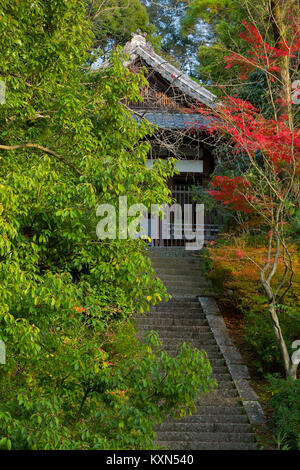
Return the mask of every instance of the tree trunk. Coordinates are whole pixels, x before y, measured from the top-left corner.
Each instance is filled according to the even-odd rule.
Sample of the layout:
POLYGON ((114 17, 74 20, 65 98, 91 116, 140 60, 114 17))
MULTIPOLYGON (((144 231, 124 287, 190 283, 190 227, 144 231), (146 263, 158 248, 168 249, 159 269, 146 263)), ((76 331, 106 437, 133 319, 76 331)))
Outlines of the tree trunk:
POLYGON ((270 303, 269 310, 271 315, 273 326, 275 336, 278 347, 282 358, 285 371, 286 374, 286 378, 291 377, 294 379, 297 379, 297 365, 292 363, 285 341, 283 337, 275 305, 270 303))
MULTIPOLYGON (((280 107, 280 115, 285 114, 287 115, 290 128, 292 128, 292 96, 290 72, 289 68, 290 64, 290 56, 281 56, 278 60, 279 73, 277 73, 280 84, 280 88, 279 97, 283 102, 280 107)), ((286 33, 287 27, 284 20, 285 12, 289 2, 289 0, 271 0, 271 17, 273 33, 276 47, 280 47, 280 41, 284 42, 287 40, 286 33)))
POLYGON ((290 368, 287 373, 286 376, 287 378, 290 377, 294 379, 295 381, 297 378, 297 371, 298 365, 296 364, 291 364, 290 368))

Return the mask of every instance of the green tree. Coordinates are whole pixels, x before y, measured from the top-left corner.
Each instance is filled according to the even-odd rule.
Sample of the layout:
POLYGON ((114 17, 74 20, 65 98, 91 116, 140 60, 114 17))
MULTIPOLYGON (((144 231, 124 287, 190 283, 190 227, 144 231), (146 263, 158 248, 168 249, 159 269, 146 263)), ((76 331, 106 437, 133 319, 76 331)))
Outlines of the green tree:
POLYGON ((2 54, 0 76, 6 83, 6 101, 0 108, 0 337, 7 345, 7 363, 0 368, 0 448, 21 449, 150 448, 153 435, 152 426, 167 414, 187 413, 192 410, 194 397, 212 387, 210 366, 202 353, 183 347, 179 357, 171 359, 162 350, 155 335, 150 336, 147 346, 141 346, 136 340, 132 317, 167 297, 164 287, 154 274, 142 240, 99 240, 96 235, 96 207, 103 202, 117 206, 119 195, 128 195, 128 204, 140 202, 148 207, 153 203, 169 202, 166 180, 173 172, 173 163, 160 163, 150 171, 144 166, 150 146, 146 138, 153 130, 146 122, 137 123, 123 104, 124 100, 137 101, 145 81, 143 75, 134 74, 124 67, 120 50, 111 56, 109 66, 92 73, 88 66, 94 38, 84 2, 79 0, 59 0, 55 2, 0 1, 0 42, 2 54))
POLYGON ((121 44, 125 44, 130 38, 131 33, 135 33, 139 29, 143 32, 150 34, 154 31, 154 27, 150 24, 146 9, 139 0, 85 0, 87 16, 91 23, 92 29, 94 33, 94 46, 97 50, 99 47, 102 51, 111 50, 114 45, 121 44))
MULTIPOLYGON (((245 51, 245 46, 239 36, 243 29, 242 24, 243 19, 247 16, 245 5, 231 0, 187 0, 188 6, 184 16, 181 21, 181 31, 183 36, 196 34, 199 22, 202 21, 209 34, 203 35, 198 43, 198 60, 200 65, 197 71, 197 75, 200 80, 207 85, 213 86, 213 92, 220 95, 219 85, 228 85, 229 80, 231 89, 227 92, 231 95, 233 78, 236 85, 239 83, 231 69, 224 70, 224 59, 228 52, 234 50, 245 51)), ((254 10, 257 7, 257 1, 252 2, 254 10)))

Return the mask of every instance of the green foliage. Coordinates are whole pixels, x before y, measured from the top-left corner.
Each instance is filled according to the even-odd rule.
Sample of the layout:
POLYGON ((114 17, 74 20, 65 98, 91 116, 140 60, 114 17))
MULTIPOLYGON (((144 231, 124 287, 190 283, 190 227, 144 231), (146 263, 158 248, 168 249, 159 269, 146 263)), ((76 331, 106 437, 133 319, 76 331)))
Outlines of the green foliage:
POLYGON ((149 24, 149 20, 146 9, 139 0, 85 0, 87 15, 91 22, 91 26, 95 36, 94 41, 94 47, 98 49, 100 47, 102 51, 112 48, 113 45, 123 44, 130 39, 131 34, 140 30, 151 35, 154 31, 153 25, 149 24))
MULTIPOLYGON (((275 340, 272 323, 269 312, 265 309, 265 299, 263 295, 256 294, 247 299, 247 305, 242 310, 245 322, 245 332, 244 339, 247 346, 253 355, 253 365, 260 374, 265 375, 266 372, 274 372, 278 371, 278 366, 281 362, 281 357, 275 340), (252 308, 249 308, 250 299, 252 304, 252 308)), ((294 316, 288 316, 282 308, 280 315, 280 320, 283 335, 287 342, 289 348, 289 352, 292 353, 291 345, 297 334, 300 334, 300 319, 299 314, 294 310, 294 316)))
MULTIPOLYGON (((128 357, 123 357, 119 360, 118 355, 114 355, 115 365, 105 361, 106 353, 101 349, 93 347, 88 352, 82 345, 82 341, 78 342, 78 349, 75 353, 71 340, 65 342, 66 356, 50 354, 51 367, 44 362, 45 357, 40 357, 37 366, 40 372, 39 377, 29 378, 19 390, 18 396, 13 400, 6 400, 0 409, 0 427, 3 437, 0 444, 2 448, 21 449, 123 449, 146 449, 153 448, 152 442, 155 437, 153 426, 160 423, 168 416, 179 418, 194 411, 194 400, 201 393, 208 392, 216 383, 211 378, 212 370, 204 353, 183 344, 177 357, 171 358, 164 352, 156 334, 151 332, 145 344, 128 357), (51 369, 51 375, 46 374, 51 369)), ((1 391, 1 404, 5 395, 1 391)), ((117 338, 116 343, 122 342, 122 338, 117 338)), ((124 331, 121 334, 124 341, 124 331)))
MULTIPOLYGON (((239 34, 242 30, 242 20, 245 19, 246 11, 243 4, 235 2, 231 0, 187 0, 188 6, 184 16, 181 21, 181 28, 183 36, 190 35, 196 35, 196 29, 199 29, 199 21, 203 23, 201 28, 202 38, 198 42, 198 60, 200 65, 197 71, 197 77, 203 82, 207 84, 220 85, 227 85, 229 81, 236 75, 236 71, 228 70, 224 70, 224 57, 228 55, 228 51, 237 50, 241 51, 243 43, 239 37, 239 34)), ((220 94, 218 85, 211 90, 215 93, 220 94)), ((232 94, 232 87, 228 93, 232 94)))
POLYGON ((225 13, 226 15, 226 11, 231 10, 234 6, 234 2, 231 0, 191 0, 187 2, 189 7, 184 23, 185 27, 193 26, 195 21, 197 17, 201 15, 205 21, 210 22, 219 14, 221 9, 221 14, 225 13))
POLYGON ((300 248, 300 209, 298 208, 293 208, 291 212, 292 212, 292 220, 290 229, 290 233, 298 247, 299 250, 300 248))
POLYGON ((292 379, 284 380, 277 376, 269 377, 270 387, 272 394, 268 404, 269 404, 272 409, 272 415, 271 420, 274 431, 275 438, 278 440, 278 435, 280 438, 280 444, 285 446, 283 447, 290 450, 300 450, 300 382, 292 379))
POLYGON ((0 108, 0 339, 6 341, 7 363, 0 368, 0 444, 2 448, 33 449, 149 448, 153 436, 152 427, 166 413, 174 413, 190 409, 199 388, 204 391, 209 388, 210 367, 200 353, 184 348, 178 359, 171 359, 163 353, 152 353, 157 340, 150 340, 150 347, 140 347, 130 322, 133 315, 149 309, 149 305, 168 299, 163 283, 155 277, 143 240, 98 240, 96 208, 100 203, 111 203, 118 207, 119 195, 128 195, 128 205, 135 203, 151 204, 169 202, 169 191, 165 183, 173 171, 172 163, 162 163, 149 170, 145 166, 149 148, 146 138, 154 129, 145 122, 137 123, 123 104, 125 98, 132 102, 141 99, 140 90, 146 83, 143 75, 131 73, 124 65, 120 50, 110 56, 109 66, 92 73, 89 68, 94 35, 85 8, 85 2, 78 0, 59 0, 52 2, 13 1, 9 3, 0 0, 0 17, 1 77, 6 79, 7 100, 0 108), (160 404, 158 396, 163 398, 165 412, 160 404))
POLYGON ((238 97, 243 100, 248 101, 256 108, 260 109, 262 115, 266 118, 272 119, 274 115, 274 111, 270 105, 269 100, 267 79, 264 71, 256 70, 250 73, 245 86, 241 85, 237 90, 238 97))
POLYGON ((198 41, 198 59, 199 65, 196 75, 203 83, 211 87, 213 92, 218 96, 231 96, 235 94, 240 98, 251 102, 254 106, 259 108, 265 117, 272 116, 273 107, 268 95, 268 86, 264 71, 252 71, 244 84, 240 79, 241 69, 238 65, 228 69, 223 67, 226 62, 225 57, 235 52, 243 56, 250 46, 239 36, 243 32, 243 21, 255 24, 259 30, 261 29, 263 37, 267 34, 271 44, 274 40, 269 28, 264 27, 268 9, 267 1, 256 1, 249 2, 243 1, 238 3, 232 0, 187 0, 188 6, 181 22, 182 35, 197 36, 199 28, 199 21, 203 23, 200 29, 203 39, 198 41))

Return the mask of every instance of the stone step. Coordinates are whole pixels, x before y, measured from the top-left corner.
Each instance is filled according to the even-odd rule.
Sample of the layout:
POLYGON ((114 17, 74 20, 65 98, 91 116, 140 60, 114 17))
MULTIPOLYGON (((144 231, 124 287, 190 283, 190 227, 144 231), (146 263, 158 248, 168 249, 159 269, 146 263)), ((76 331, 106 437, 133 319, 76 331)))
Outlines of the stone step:
POLYGON ((236 389, 231 389, 233 388, 223 390, 221 387, 217 387, 214 391, 207 394, 201 396, 195 400, 195 404, 197 407, 200 406, 241 406, 241 402, 237 393, 236 389))
POLYGON ((212 358, 211 363, 213 369, 213 373, 218 374, 225 374, 229 377, 231 378, 231 374, 230 374, 226 365, 226 364, 223 363, 219 364, 214 361, 212 358))
POLYGON ((197 295, 195 295, 192 297, 187 298, 183 296, 180 299, 179 296, 175 297, 171 297, 168 301, 161 302, 151 307, 157 309, 158 307, 161 309, 165 308, 170 309, 174 308, 177 309, 183 308, 184 309, 188 309, 186 308, 192 309, 201 308, 197 295))
POLYGON ((231 384, 231 387, 235 388, 235 385, 229 373, 228 374, 225 368, 225 372, 221 374, 212 372, 212 378, 216 380, 218 384, 219 387, 224 386, 221 384, 231 384))
POLYGON ((168 322, 168 324, 172 324, 173 321, 176 324, 186 326, 193 325, 197 326, 197 324, 208 325, 208 322, 201 312, 196 312, 191 314, 187 313, 179 312, 175 313, 165 312, 154 312, 152 315, 152 311, 148 317, 143 317, 145 322, 148 320, 153 323, 157 320, 158 322, 163 321, 168 322))
POLYGON ((183 328, 183 331, 192 331, 204 326, 208 326, 208 321, 204 318, 197 315, 191 318, 186 318, 184 314, 175 315, 171 314, 165 315, 163 313, 160 315, 156 314, 152 315, 150 313, 148 317, 138 317, 138 325, 142 327, 148 325, 156 324, 157 327, 163 330, 169 327, 175 331, 179 328, 183 328), (175 319, 180 324, 172 324, 175 319), (189 324, 183 323, 189 319, 189 324), (161 324, 162 321, 165 324, 161 324))
POLYGON ((247 416, 240 402, 235 399, 234 400, 230 399, 226 399, 222 405, 215 404, 211 405, 207 404, 199 405, 195 414, 181 418, 184 420, 193 420, 193 419, 197 420, 198 418, 215 417, 218 419, 225 416, 230 416, 228 417, 237 416, 239 417, 244 416, 247 420, 247 416), (223 405, 226 404, 226 406, 223 405))
POLYGON ((185 327, 208 327, 208 324, 206 320, 202 318, 178 318, 175 316, 155 316, 155 318, 151 317, 147 318, 139 318, 138 323, 139 329, 140 327, 152 329, 155 327, 158 328, 170 326, 185 327))
POLYGON ((200 297, 207 297, 216 298, 220 297, 220 295, 217 291, 212 289, 210 290, 207 288, 201 288, 200 290, 195 293, 190 293, 185 295, 181 293, 177 295, 175 292, 169 292, 168 290, 168 293, 174 300, 183 299, 189 300, 200 297))
MULTIPOLYGON (((188 339, 191 338, 198 338, 199 334, 208 333, 212 336, 211 330, 210 330, 209 326, 179 326, 167 324, 168 325, 157 325, 155 330, 163 336, 168 337, 174 336, 174 337, 183 337, 188 339)), ((140 324, 139 327, 140 331, 144 332, 145 331, 149 331, 148 325, 144 325, 140 324)))
MULTIPOLYGON (((187 339, 178 338, 174 339, 166 338, 159 336, 159 340, 160 340, 162 344, 162 348, 166 353, 172 357, 179 354, 180 349, 182 346, 184 344, 189 347, 193 350, 197 350, 203 353, 211 361, 211 356, 208 354, 207 349, 214 346, 214 341, 211 339, 206 340, 206 345, 194 339, 186 340, 187 339)), ((145 339, 147 335, 141 336, 137 335, 138 340, 144 343, 145 339)), ((219 357, 221 356, 216 356, 219 357)))
POLYGON ((225 373, 225 372, 229 374, 230 378, 231 376, 229 372, 227 366, 221 353, 219 354, 208 354, 207 351, 205 351, 210 361, 211 365, 214 371, 216 367, 217 368, 217 372, 215 373, 225 373), (221 372, 221 368, 223 367, 224 368, 223 370, 224 372, 221 372))
MULTIPOLYGON (((221 360, 222 358, 221 354, 220 353, 217 355, 216 356, 208 355, 204 348, 199 350, 201 351, 201 350, 205 353, 206 353, 209 360, 211 364, 212 365, 213 365, 213 361, 217 360, 221 360)), ((164 349, 166 352, 170 357, 174 357, 178 355, 179 354, 179 350, 178 349, 174 349, 164 348, 164 349)), ((208 348, 207 346, 206 350, 208 348)))
POLYGON ((187 279, 189 276, 191 280, 199 279, 204 280, 207 282, 212 282, 205 277, 198 266, 192 265, 176 265, 178 266, 171 265, 167 266, 159 265, 153 265, 152 263, 152 267, 157 276, 161 278, 168 277, 171 279, 187 279))
POLYGON ((184 284, 181 282, 177 284, 170 282, 165 282, 163 283, 169 293, 174 294, 178 295, 177 296, 185 294, 186 295, 187 293, 196 297, 197 297, 199 289, 200 290, 202 291, 208 289, 210 288, 204 284, 200 284, 199 282, 195 283, 189 283, 184 284))
MULTIPOLYGON (((203 346, 201 346, 200 350, 206 352, 210 360, 219 359, 223 359, 223 357, 217 345, 213 344, 209 345, 203 346)), ((177 346, 170 344, 172 345, 165 346, 165 350, 170 354, 178 353, 178 350, 180 346, 180 344, 176 345, 177 346)))
POLYGON ((150 313, 149 311, 148 316, 148 317, 152 316, 156 318, 160 314, 164 316, 165 317, 169 315, 175 316, 178 318, 186 318, 186 319, 190 318, 192 319, 197 318, 201 318, 206 320, 206 317, 200 308, 196 307, 192 308, 181 306, 183 307, 176 307, 169 305, 171 306, 151 307, 150 313))
POLYGON ((250 424, 237 422, 237 423, 212 422, 208 421, 203 423, 188 423, 172 421, 174 422, 164 423, 156 432, 167 432, 174 433, 172 432, 197 433, 201 433, 205 432, 210 433, 247 433, 251 432, 251 428, 250 424))
POLYGON ((170 345, 179 346, 184 343, 194 348, 201 350, 205 350, 206 346, 214 345, 215 341, 211 335, 204 337, 205 333, 201 334, 190 334, 189 336, 178 333, 175 337, 173 333, 169 335, 167 334, 160 334, 160 332, 156 330, 147 330, 143 332, 140 331, 137 336, 139 340, 143 342, 146 337, 150 331, 156 331, 165 348, 172 346, 170 345))
POLYGON ((159 268, 160 269, 154 269, 155 275, 165 282, 188 282, 188 280, 195 282, 195 281, 202 282, 206 284, 211 284, 211 281, 203 276, 200 271, 192 268, 193 267, 188 267, 184 270, 179 272, 179 268, 169 268, 171 267, 163 269, 159 268))
POLYGON ((182 257, 176 256, 162 256, 162 253, 154 253, 156 254, 151 254, 151 262, 170 262, 170 264, 183 263, 197 264, 199 265, 200 263, 200 259, 198 255, 198 257, 192 256, 186 256, 182 257))
POLYGON ((212 424, 210 423, 235 425, 246 424, 251 427, 249 424, 246 414, 222 414, 222 410, 220 410, 220 414, 191 415, 191 416, 181 419, 177 421, 171 420, 166 420, 163 426, 166 424, 172 426, 175 424, 193 425, 198 423, 199 424, 212 424))
POLYGON ((180 295, 180 296, 184 295, 186 298, 189 297, 191 298, 195 296, 202 296, 203 294, 207 289, 207 287, 203 286, 188 286, 184 287, 184 286, 180 287, 176 286, 165 285, 168 294, 171 295, 176 298, 176 296, 180 295))
POLYGON ((173 308, 171 307, 178 308, 201 308, 199 301, 196 295, 195 294, 195 298, 187 299, 183 297, 182 299, 178 299, 178 298, 174 299, 172 298, 166 302, 161 302, 157 305, 151 308, 156 308, 159 306, 161 309, 166 307, 168 309, 173 308))
POLYGON ((185 432, 177 431, 169 431, 167 432, 160 431, 156 432, 157 441, 165 441, 172 442, 170 441, 188 442, 193 441, 208 442, 235 442, 254 443, 255 439, 253 434, 249 432, 195 432, 189 431, 185 432))
POLYGON ((164 283, 164 285, 167 290, 168 294, 173 296, 184 295, 186 298, 188 294, 191 298, 195 296, 201 296, 203 292, 204 292, 210 288, 208 286, 197 284, 199 285, 191 285, 193 284, 187 285, 177 285, 179 286, 164 283))
POLYGON ((178 313, 195 314, 198 312, 203 314, 203 312, 199 305, 195 304, 190 305, 186 304, 184 305, 164 304, 161 303, 154 306, 150 306, 150 312, 154 314, 155 313, 171 313, 169 314, 178 313))
POLYGON ((163 325, 156 325, 153 323, 149 325, 140 323, 138 328, 140 333, 143 334, 147 333, 151 330, 157 331, 160 336, 168 338, 180 338, 189 340, 192 339, 200 339, 206 335, 211 338, 213 338, 213 335, 208 325, 189 326, 177 325, 172 325, 168 322, 163 325))
POLYGON ((212 367, 212 376, 218 382, 214 390, 206 394, 200 394, 195 401, 196 409, 195 413, 177 420, 167 419, 157 431, 157 442, 159 446, 174 450, 210 450, 219 449, 252 450, 256 449, 255 439, 246 414, 234 383, 228 370, 223 356, 210 329, 207 319, 198 300, 198 296, 212 296, 216 294, 213 286, 200 271, 201 263, 198 256, 185 254, 185 250, 165 248, 161 250, 151 250, 152 265, 157 275, 162 281, 172 297, 170 301, 160 303, 152 307, 150 313, 137 319, 139 334, 141 338, 151 330, 157 331, 167 353, 171 356, 177 355, 182 344, 187 343, 193 348, 198 349, 207 355, 212 367))
POLYGON ((162 332, 162 335, 166 331, 173 331, 176 335, 176 332, 180 330, 180 328, 184 329, 191 328, 191 332, 206 332, 212 334, 209 326, 201 320, 195 323, 191 324, 187 324, 181 321, 169 320, 167 321, 163 319, 160 319, 156 322, 152 321, 144 322, 138 322, 137 326, 140 331, 148 331, 153 330, 162 332))
MULTIPOLYGON (((146 328, 139 328, 139 337, 143 337, 151 331, 155 331, 163 341, 164 339, 169 340, 181 340, 181 342, 189 342, 193 343, 194 341, 198 341, 198 349, 199 347, 199 342, 205 337, 202 335, 209 335, 205 340, 205 344, 208 344, 206 340, 206 339, 210 340, 213 339, 212 333, 210 332, 208 327, 197 327, 201 330, 198 331, 192 330, 188 333, 184 333, 178 329, 177 331, 171 330, 171 326, 164 328, 162 327, 150 328, 144 327, 146 328)), ((211 341, 209 344, 212 344, 211 341)))
POLYGON ((229 376, 227 377, 231 377, 231 376, 226 365, 225 360, 221 363, 217 363, 217 362, 213 360, 212 359, 211 364, 213 368, 213 373, 220 374, 225 374, 225 373, 229 376))
POLYGON ((184 298, 188 300, 197 297, 203 297, 203 296, 216 298, 217 294, 216 293, 212 291, 208 292, 209 291, 205 288, 200 288, 202 289, 194 290, 191 292, 186 292, 185 290, 185 293, 181 292, 177 294, 178 290, 172 289, 168 289, 167 292, 170 295, 175 299, 184 297, 184 298))
POLYGON ((152 267, 154 270, 159 270, 159 273, 164 272, 166 273, 171 272, 180 275, 188 273, 189 268, 191 271, 196 272, 203 277, 203 273, 201 271, 201 264, 193 262, 192 263, 188 263, 184 261, 180 263, 179 262, 173 263, 171 260, 165 261, 160 260, 156 259, 158 260, 153 260, 151 261, 152 267))
POLYGON ((199 279, 203 279, 207 281, 205 282, 211 282, 210 280, 206 279, 205 278, 199 269, 200 268, 194 268, 193 266, 181 267, 171 267, 173 266, 165 267, 160 267, 152 266, 157 277, 161 278, 162 279, 166 277, 166 278, 175 279, 185 279, 189 277, 194 279, 196 278, 199 279))
POLYGON ((224 372, 220 372, 221 374, 226 373, 231 379, 231 376, 227 368, 226 364, 223 364, 223 362, 220 362, 224 360, 221 354, 219 355, 212 356, 211 354, 207 354, 207 352, 205 351, 209 360, 214 374, 214 369, 219 366, 222 367, 224 367, 224 372))
MULTIPOLYGON (((212 377, 216 379, 218 382, 218 383, 226 381, 231 381, 232 383, 232 379, 230 374, 225 366, 224 367, 222 371, 223 372, 216 372, 213 362, 211 362, 211 365, 213 370, 212 377)), ((218 369, 220 369, 219 367, 218 369)))
POLYGON ((158 258, 160 257, 152 257, 151 260, 152 265, 163 267, 175 267, 182 266, 180 267, 192 266, 200 270, 201 262, 198 260, 187 257, 183 258, 173 258, 169 257, 169 258, 164 257, 158 258))
POLYGON ((177 306, 186 306, 188 303, 190 307, 192 303, 193 304, 196 305, 197 303, 200 307, 200 303, 196 295, 193 299, 188 300, 183 297, 181 298, 183 299, 176 298, 178 299, 170 298, 170 299, 166 301, 162 301, 159 305, 171 305, 173 304, 177 306))
MULTIPOLYGON (((189 344, 191 347, 199 349, 200 347, 205 350, 207 346, 213 346, 215 345, 215 341, 211 334, 208 335, 204 333, 205 334, 199 334, 197 339, 195 338, 184 338, 177 336, 179 337, 159 337, 162 341, 165 348, 169 346, 179 346, 184 343, 189 344)), ((138 336, 141 340, 143 337, 138 336)))
POLYGON ((188 269, 185 273, 180 273, 180 276, 178 273, 170 272, 166 269, 162 274, 161 270, 159 273, 159 277, 164 281, 183 281, 187 282, 192 280, 194 281, 199 280, 200 282, 209 283, 209 281, 203 276, 202 276, 200 272, 192 269, 188 269))
MULTIPOLYGON (((220 364, 223 359, 222 357, 218 355, 219 356, 213 357, 208 355, 206 351, 202 349, 199 350, 202 351, 208 359, 213 370, 214 372, 214 365, 216 364, 220 364)), ((174 357, 179 354, 179 351, 175 349, 173 350, 171 350, 167 348, 164 348, 165 352, 171 357, 174 357)), ((223 380, 226 378, 218 375, 213 372, 212 376, 218 380, 223 380)), ((223 373, 226 374, 227 374, 227 368, 226 370, 225 368, 226 372, 223 373)), ((231 377, 229 373, 228 377, 231 377)), ((225 365, 224 363, 224 367, 226 367, 225 365)))
MULTIPOLYGON (((215 357, 211 358, 209 357, 211 356, 207 355, 209 359, 214 374, 214 370, 216 366, 217 368, 223 358, 215 357)), ((224 373, 228 374, 228 375, 231 379, 231 376, 228 371, 226 364, 222 364, 222 362, 220 367, 224 367, 224 373)), ((222 375, 222 372, 221 373, 222 375)))
POLYGON ((210 284, 206 281, 201 279, 193 278, 195 279, 187 279, 189 278, 184 279, 180 278, 175 279, 164 279, 164 277, 160 277, 160 278, 163 282, 165 286, 178 287, 186 287, 191 286, 196 287, 200 286, 200 287, 204 286, 208 286, 209 288, 210 284))
MULTIPOLYGON (((143 318, 160 319, 158 318, 165 319, 170 319, 172 318, 180 320, 196 320, 198 319, 207 322, 207 319, 201 310, 197 310, 195 309, 194 311, 190 310, 177 310, 173 309, 171 312, 170 310, 154 311, 149 312, 148 316, 143 318)), ((144 317, 139 317, 142 318, 144 317)))
POLYGON ((188 262, 187 260, 183 260, 180 262, 176 261, 175 263, 171 260, 160 260, 156 259, 151 261, 152 267, 155 269, 159 269, 159 273, 162 272, 166 272, 173 271, 178 275, 180 275, 188 273, 188 269, 193 270, 191 271, 196 272, 203 277, 204 277, 203 273, 201 270, 201 264, 193 261, 194 262, 188 262))
MULTIPOLYGON (((227 378, 225 379, 216 377, 212 376, 217 380, 217 390, 221 390, 220 391, 221 394, 223 390, 230 391, 236 391, 235 385, 233 381, 227 378)), ((234 394, 233 396, 235 396, 234 394)))
POLYGON ((152 265, 152 267, 157 276, 161 278, 170 278, 171 280, 176 279, 187 279, 189 276, 191 281, 196 279, 203 280, 206 282, 211 282, 200 270, 199 266, 191 265, 173 265, 165 266, 156 264, 158 265, 152 265))
POLYGON ((196 263, 191 263, 183 262, 173 263, 169 261, 166 262, 158 261, 152 261, 152 267, 155 272, 159 275, 168 274, 173 274, 179 276, 183 275, 187 275, 190 271, 197 274, 202 277, 204 277, 200 269, 200 265, 196 263))
POLYGON ((196 296, 201 296, 202 293, 210 289, 210 287, 203 284, 195 283, 196 284, 189 283, 191 284, 185 284, 181 283, 177 285, 175 284, 176 285, 169 283, 163 283, 168 293, 169 294, 173 296, 176 295, 176 296, 185 294, 185 296, 190 295, 191 297, 196 296))
MULTIPOLYGON (((211 360, 215 359, 219 359, 223 357, 221 352, 219 348, 215 343, 216 342, 206 344, 202 343, 201 345, 199 341, 196 341, 197 345, 195 344, 195 340, 191 341, 189 341, 189 344, 193 347, 191 348, 197 349, 206 353, 209 358, 211 358, 211 360)), ((178 349, 183 342, 181 341, 177 342, 172 345, 172 343, 169 343, 165 345, 165 350, 171 352, 178 350, 178 349)))
POLYGON ((158 320, 160 319, 168 321, 175 319, 178 321, 182 321, 189 320, 190 322, 200 320, 208 324, 207 318, 205 316, 200 310, 190 311, 189 310, 185 311, 176 310, 172 311, 150 311, 147 316, 142 316, 144 317, 139 316, 138 318, 150 319, 152 321, 158 320))
POLYGON ((231 442, 211 442, 207 441, 203 442, 195 441, 186 442, 178 441, 156 441, 155 443, 158 447, 162 449, 173 450, 257 450, 257 446, 255 443, 235 441, 231 442))
POLYGON ((165 264, 169 262, 173 264, 177 263, 181 261, 186 264, 187 263, 198 265, 200 264, 199 259, 194 258, 187 256, 164 256, 158 255, 160 256, 151 255, 150 259, 152 263, 162 263, 164 262, 165 264))

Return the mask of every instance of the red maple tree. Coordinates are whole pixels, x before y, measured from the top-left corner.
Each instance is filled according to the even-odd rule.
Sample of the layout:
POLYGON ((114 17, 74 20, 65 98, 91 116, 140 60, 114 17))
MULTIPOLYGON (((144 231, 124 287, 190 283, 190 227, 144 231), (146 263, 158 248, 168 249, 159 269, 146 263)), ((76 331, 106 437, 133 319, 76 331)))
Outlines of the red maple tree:
MULTIPOLYGON (((244 21, 244 32, 240 35, 250 46, 248 52, 244 55, 234 52, 226 57, 226 67, 238 66, 243 79, 254 69, 263 70, 267 78, 270 102, 274 112, 272 119, 264 117, 261 112, 250 103, 233 96, 222 99, 213 110, 200 105, 197 111, 210 117, 210 134, 217 137, 224 136, 229 145, 229 151, 233 153, 236 159, 246 155, 248 162, 248 169, 241 175, 231 177, 225 176, 214 176, 207 192, 222 204, 236 211, 251 213, 258 217, 260 230, 266 230, 266 248, 265 265, 259 266, 261 282, 267 298, 275 336, 287 375, 296 379, 297 365, 293 364, 281 330, 278 313, 278 306, 293 283, 293 266, 288 243, 287 231, 291 218, 290 206, 300 206, 300 131, 294 127, 291 96, 292 91, 290 69, 298 66, 297 54, 300 44, 299 24, 294 18, 290 21, 288 29, 282 19, 276 20, 278 12, 274 10, 273 20, 277 21, 274 27, 274 44, 269 44, 265 39, 268 35, 263 35, 255 25, 244 21), (285 266, 284 273, 279 280, 274 278, 279 262, 283 262, 285 266)), ((239 252, 239 258, 244 257, 244 253, 239 252)), ((289 13, 286 13, 286 22, 289 13)))

